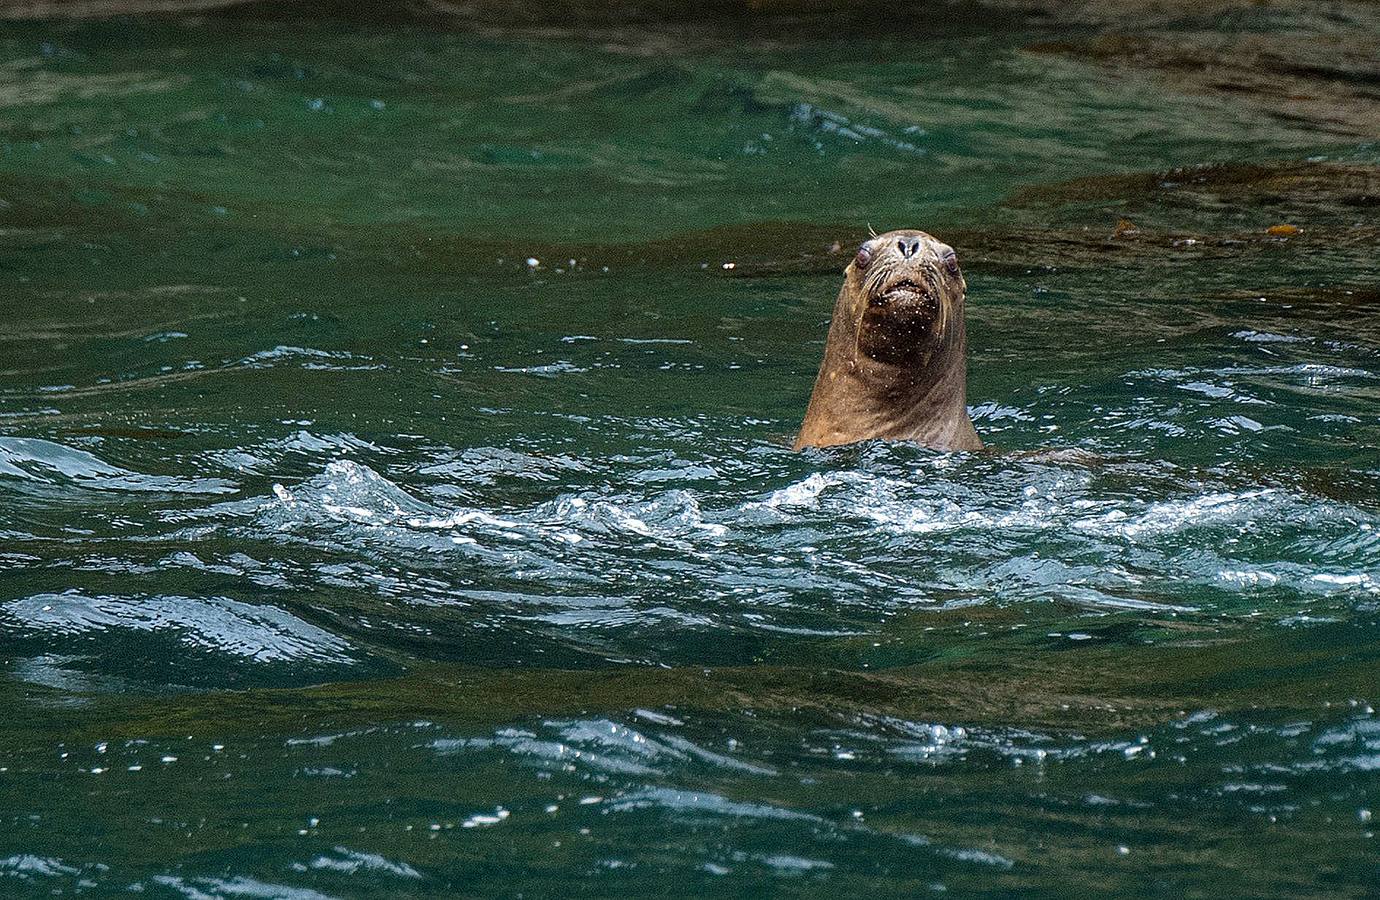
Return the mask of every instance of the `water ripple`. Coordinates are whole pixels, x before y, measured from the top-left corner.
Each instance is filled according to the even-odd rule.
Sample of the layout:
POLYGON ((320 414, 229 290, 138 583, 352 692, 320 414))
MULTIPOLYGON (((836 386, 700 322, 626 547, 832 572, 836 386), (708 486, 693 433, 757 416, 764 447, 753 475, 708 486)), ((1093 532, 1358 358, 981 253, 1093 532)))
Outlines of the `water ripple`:
MULTIPOLYGON (((760 493, 642 484, 635 489, 594 488, 516 503, 453 506, 447 498, 492 493, 492 475, 448 466, 428 469, 428 481, 410 487, 361 462, 335 458, 318 474, 294 485, 275 484, 270 495, 162 512, 175 539, 216 533, 328 554, 306 567, 264 547, 252 564, 220 562, 282 586, 309 586, 314 579, 424 605, 469 606, 494 623, 529 621, 564 629, 715 629, 803 636, 866 634, 866 610, 1053 600, 1091 609, 1230 613, 1263 591, 1352 601, 1374 596, 1369 567, 1380 562, 1380 519, 1371 511, 1280 487, 1240 486, 1208 473, 1183 496, 1162 498, 1160 480, 1182 476, 1134 461, 953 460, 886 449, 856 468, 813 471, 760 493)), ((360 443, 355 449, 383 461, 387 454, 360 443)))
POLYGON ((71 591, 60 594, 40 594, 0 605, 0 615, 10 620, 11 625, 53 639, 74 635, 125 630, 150 633, 167 632, 188 646, 263 662, 299 660, 340 663, 349 661, 347 641, 273 606, 255 605, 224 598, 93 596, 71 591))
POLYGON ((156 476, 134 472, 108 463, 91 453, 46 440, 34 438, 0 437, 0 476, 50 483, 66 484, 94 490, 157 492, 197 494, 228 494, 237 492, 238 488, 233 482, 216 478, 190 478, 174 476, 156 476))

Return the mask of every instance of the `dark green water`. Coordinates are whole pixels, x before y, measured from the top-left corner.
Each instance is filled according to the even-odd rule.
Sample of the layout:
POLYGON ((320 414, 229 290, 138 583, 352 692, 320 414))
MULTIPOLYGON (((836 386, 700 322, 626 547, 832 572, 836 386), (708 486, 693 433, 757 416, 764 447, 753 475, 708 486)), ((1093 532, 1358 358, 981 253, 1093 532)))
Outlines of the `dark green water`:
MULTIPOLYGON (((742 23, 572 33, 238 19, 4 26, 0 47, 0 893, 317 898, 321 896, 912 895, 1368 896, 1380 877, 1372 815, 1380 774, 1380 297, 1373 83, 1324 71, 1289 100, 1202 89, 1077 53, 1087 30, 959 20, 925 36, 742 23), (970 406, 992 454, 951 456, 885 445, 797 455, 786 449, 808 396, 842 266, 869 227, 923 227, 956 246, 969 282, 970 406)), ((1232 27, 1316 40, 1319 61, 1369 22, 1275 20, 1263 14, 1232 27)))

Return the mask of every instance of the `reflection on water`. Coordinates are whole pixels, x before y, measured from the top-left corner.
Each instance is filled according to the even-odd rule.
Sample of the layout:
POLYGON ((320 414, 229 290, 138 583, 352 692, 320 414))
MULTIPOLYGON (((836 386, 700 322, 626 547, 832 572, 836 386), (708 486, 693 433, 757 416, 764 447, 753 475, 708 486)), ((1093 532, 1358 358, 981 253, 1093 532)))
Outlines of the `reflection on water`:
POLYGON ((825 16, 771 21, 772 35, 728 43, 733 24, 512 29, 474 20, 284 23, 257 11, 202 18, 10 26, 0 36, 0 500, 0 641, 7 720, 0 728, 0 892, 219 897, 687 892, 1364 895, 1373 883, 1380 459, 1373 97, 1373 12, 1341 4, 1327 14, 1253 7, 1213 24, 987 19, 875 34, 825 16), (948 456, 901 445, 790 453, 842 267, 868 226, 924 226, 957 247, 969 281, 970 411, 992 452, 948 456))

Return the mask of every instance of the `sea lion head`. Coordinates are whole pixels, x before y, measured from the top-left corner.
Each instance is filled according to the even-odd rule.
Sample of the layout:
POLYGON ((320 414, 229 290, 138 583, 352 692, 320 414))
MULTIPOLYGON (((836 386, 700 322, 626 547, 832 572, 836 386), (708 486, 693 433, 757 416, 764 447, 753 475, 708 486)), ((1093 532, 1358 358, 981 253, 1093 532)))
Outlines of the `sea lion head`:
POLYGON ((953 248, 922 231, 899 230, 872 237, 861 245, 846 271, 844 292, 849 298, 859 352, 878 363, 903 364, 923 357, 963 340, 963 308, 966 286, 953 248))
POLYGON ((831 320, 823 358, 795 447, 827 447, 873 439, 910 441, 939 450, 975 450, 983 448, 966 408, 966 337, 964 311, 966 285, 953 248, 921 231, 901 229, 865 240, 847 268, 831 320))

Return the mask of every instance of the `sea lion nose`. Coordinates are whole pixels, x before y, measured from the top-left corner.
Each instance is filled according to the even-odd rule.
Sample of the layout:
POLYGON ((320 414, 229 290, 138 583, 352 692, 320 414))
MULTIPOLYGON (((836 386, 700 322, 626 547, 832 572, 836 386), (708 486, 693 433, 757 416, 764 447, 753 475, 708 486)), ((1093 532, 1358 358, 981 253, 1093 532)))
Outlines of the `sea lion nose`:
POLYGON ((918 238, 909 241, 903 240, 898 240, 897 245, 899 251, 904 259, 910 259, 920 250, 920 242, 918 238))

